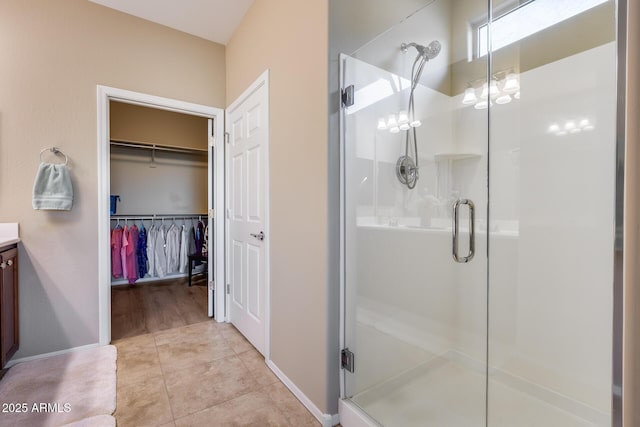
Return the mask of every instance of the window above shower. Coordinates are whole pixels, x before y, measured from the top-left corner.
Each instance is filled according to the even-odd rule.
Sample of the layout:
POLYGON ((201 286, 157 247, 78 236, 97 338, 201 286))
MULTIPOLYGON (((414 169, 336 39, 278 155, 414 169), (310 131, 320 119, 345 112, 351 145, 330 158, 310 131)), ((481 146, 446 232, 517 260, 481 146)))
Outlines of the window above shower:
MULTIPOLYGON (((569 19, 611 0, 531 0, 510 9, 492 20, 492 30, 491 45, 494 52, 500 49, 569 19)), ((476 26, 476 47, 477 57, 487 56, 489 43, 488 36, 489 32, 488 23, 485 22, 476 26)))

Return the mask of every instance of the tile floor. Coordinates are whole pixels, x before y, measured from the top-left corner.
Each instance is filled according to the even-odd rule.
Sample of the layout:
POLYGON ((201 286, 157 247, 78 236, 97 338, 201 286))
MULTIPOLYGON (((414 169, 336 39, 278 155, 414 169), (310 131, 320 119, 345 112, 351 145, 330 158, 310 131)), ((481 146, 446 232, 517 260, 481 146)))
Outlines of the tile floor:
POLYGON ((194 426, 320 426, 320 424, 280 381, 266 365, 264 359, 242 335, 231 325, 208 320, 204 322, 114 341, 114 345, 118 348, 117 375, 117 408, 115 414, 118 427, 171 426, 179 427, 194 426))

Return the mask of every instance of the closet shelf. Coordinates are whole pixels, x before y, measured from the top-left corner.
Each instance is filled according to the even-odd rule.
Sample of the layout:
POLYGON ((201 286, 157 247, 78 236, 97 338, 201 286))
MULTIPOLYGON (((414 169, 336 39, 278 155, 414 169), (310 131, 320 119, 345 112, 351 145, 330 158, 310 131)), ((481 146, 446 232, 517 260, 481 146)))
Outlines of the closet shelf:
POLYGON ((144 142, 137 141, 114 139, 110 139, 110 146, 118 146, 132 148, 144 149, 160 151, 176 152, 180 153, 191 154, 195 154, 200 155, 209 153, 207 149, 193 148, 183 147, 177 146, 156 144, 152 144, 144 142))

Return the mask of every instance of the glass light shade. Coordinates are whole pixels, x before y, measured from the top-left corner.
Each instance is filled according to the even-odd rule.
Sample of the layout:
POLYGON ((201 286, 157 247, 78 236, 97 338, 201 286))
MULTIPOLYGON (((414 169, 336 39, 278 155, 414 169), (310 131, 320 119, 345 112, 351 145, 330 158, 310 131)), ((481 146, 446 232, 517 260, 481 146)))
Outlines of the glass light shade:
POLYGON ((514 94, 514 98, 518 100, 520 99, 520 91, 518 91, 514 94))
POLYGON ((392 114, 388 116, 387 127, 390 128, 397 127, 397 120, 394 114, 392 114))
POLYGON ((593 130, 594 128, 594 127, 590 122, 588 119, 582 119, 579 123, 579 127, 583 130, 593 130))
POLYGON ((379 130, 383 130, 387 129, 387 125, 385 119, 383 118, 379 118, 378 120, 377 129, 379 130))
POLYGON ((583 130, 579 128, 574 128, 570 130, 569 129, 569 133, 574 134, 579 133, 583 130))
POLYGON ((391 133, 395 133, 394 134, 399 132, 400 130, 401 129, 397 126, 394 126, 389 129, 391 133))
POLYGON ((566 121, 564 128, 566 131, 570 131, 575 128, 576 128, 576 125, 574 121, 568 121, 567 123, 566 121))
POLYGON ((405 130, 409 130, 411 128, 409 124, 410 123, 402 123, 401 125, 400 123, 399 129, 404 131, 405 130))
POLYGON ((399 112, 397 121, 399 124, 408 123, 409 121, 407 111, 403 110, 399 112))
POLYGON ((567 132, 563 130, 560 131, 555 134, 558 136, 563 136, 567 134, 567 132))
POLYGON ((420 127, 421 125, 421 121, 419 120, 415 120, 410 123, 411 128, 412 127, 420 127))
POLYGON ((491 80, 489 88, 489 94, 492 98, 496 98, 494 97, 498 96, 499 92, 497 85, 497 81, 495 80, 491 80))
POLYGON ((508 73, 510 74, 507 74, 503 88, 503 91, 507 93, 514 93, 518 91, 520 87, 519 84, 516 74, 512 73, 508 73))
POLYGON ((559 131, 560 129, 559 125, 556 123, 554 123, 549 126, 548 131, 551 133, 555 133, 559 131))
POLYGON ((477 101, 477 97, 474 89, 470 87, 470 88, 465 89, 464 96, 462 100, 462 104, 467 105, 471 105, 476 103, 477 101))
POLYGON ((489 92, 488 85, 487 83, 484 83, 482 87, 481 96, 479 96, 483 99, 487 99, 488 97, 489 92))
POLYGON ((485 109, 489 106, 489 102, 486 100, 482 100, 474 105, 474 108, 479 110, 481 109, 485 109))
POLYGON ((504 94, 496 98, 495 102, 498 104, 506 104, 511 102, 512 100, 511 96, 508 94, 504 94))

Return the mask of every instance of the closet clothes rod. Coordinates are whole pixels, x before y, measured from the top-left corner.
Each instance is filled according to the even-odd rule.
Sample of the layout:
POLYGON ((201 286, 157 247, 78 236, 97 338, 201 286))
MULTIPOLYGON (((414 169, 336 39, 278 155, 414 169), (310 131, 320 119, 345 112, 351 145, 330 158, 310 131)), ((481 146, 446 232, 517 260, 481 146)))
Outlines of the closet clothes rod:
POLYGON ((166 214, 161 214, 157 215, 143 215, 139 216, 127 215, 110 215, 111 220, 127 219, 128 220, 146 220, 177 219, 194 219, 203 218, 207 219, 207 214, 180 214, 176 215, 166 214))
POLYGON ((148 149, 151 150, 162 151, 175 152, 189 154, 196 154, 200 155, 209 153, 207 149, 191 148, 167 145, 151 144, 143 142, 135 141, 122 140, 110 139, 110 145, 114 146, 118 146, 132 148, 148 149))

